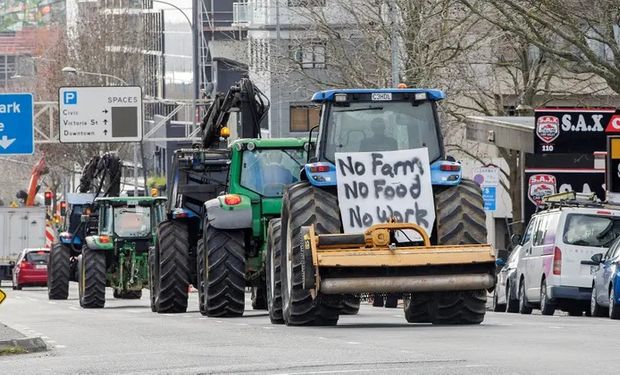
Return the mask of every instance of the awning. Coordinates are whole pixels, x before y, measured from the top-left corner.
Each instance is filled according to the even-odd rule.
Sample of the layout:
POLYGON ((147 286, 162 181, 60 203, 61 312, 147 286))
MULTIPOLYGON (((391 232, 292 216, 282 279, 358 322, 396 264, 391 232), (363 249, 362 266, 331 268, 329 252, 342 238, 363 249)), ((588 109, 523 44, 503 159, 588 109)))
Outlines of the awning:
POLYGON ((528 153, 533 153, 534 137, 533 139, 535 121, 533 116, 518 117, 484 116, 468 116, 465 121, 466 123, 466 138, 469 140, 514 150, 522 151, 528 153))

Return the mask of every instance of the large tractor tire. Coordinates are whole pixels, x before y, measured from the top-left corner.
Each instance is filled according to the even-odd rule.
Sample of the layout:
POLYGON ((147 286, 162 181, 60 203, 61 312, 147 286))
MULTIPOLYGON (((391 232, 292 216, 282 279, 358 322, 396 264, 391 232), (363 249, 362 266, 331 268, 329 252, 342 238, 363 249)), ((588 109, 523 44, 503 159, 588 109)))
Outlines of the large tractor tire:
POLYGON ((267 303, 271 324, 284 324, 282 313, 281 276, 281 252, 282 248, 281 237, 281 218, 273 219, 269 222, 268 230, 266 262, 266 279, 267 303))
POLYGON ((152 312, 158 312, 158 300, 159 274, 159 256, 158 258, 159 251, 157 245, 155 247, 151 247, 148 254, 149 276, 150 305, 152 312))
POLYGON ((204 244, 204 240, 202 238, 198 241, 197 248, 197 285, 199 305, 199 311, 203 316, 207 316, 206 301, 206 281, 205 279, 206 271, 205 267, 206 263, 206 253, 204 244))
POLYGON ((245 302, 245 236, 243 230, 223 230, 207 225, 206 232, 206 274, 204 278, 206 283, 206 298, 205 303, 208 317, 238 317, 243 315, 245 302))
POLYGON ((345 315, 357 315, 359 311, 361 299, 359 295, 349 294, 344 295, 342 303, 343 307, 340 314, 345 315))
POLYGON ((318 234, 335 233, 341 233, 340 217, 336 195, 303 182, 288 186, 283 198, 282 236, 283 240, 281 269, 283 314, 284 321, 288 325, 336 325, 342 308, 342 295, 326 295, 319 292, 315 294, 303 288, 302 265, 303 261, 301 232, 303 227, 313 225, 318 234))
POLYGON ((79 258, 78 268, 79 272, 78 277, 79 302, 81 307, 86 308, 103 308, 105 304, 106 272, 106 254, 102 251, 98 250, 94 250, 84 246, 82 250, 82 254, 79 258))
MULTIPOLYGON (((482 244, 487 242, 486 217, 480 187, 474 182, 470 180, 462 180, 461 184, 444 189, 435 194, 437 239, 437 244, 442 245, 482 244)), ((425 299, 417 303, 408 303, 405 308, 405 316, 411 317, 418 314, 411 310, 416 307, 429 313, 433 324, 478 324, 483 321, 486 310, 486 290, 476 290, 474 291, 457 291, 432 293, 432 298, 425 299)))
POLYGON ((175 221, 164 221, 158 226, 157 241, 159 268, 156 275, 157 291, 155 303, 158 313, 182 313, 186 312, 188 303, 188 293, 190 272, 189 267, 189 245, 187 224, 175 221))
POLYGON ((56 243, 53 247, 50 256, 48 268, 48 280, 47 284, 48 290, 48 298, 51 300, 63 300, 68 298, 71 267, 70 262, 70 249, 66 246, 60 243, 56 243))
POLYGON ((118 291, 115 289, 113 293, 113 297, 117 299, 141 299, 142 295, 142 291, 140 290, 136 290, 118 291))
POLYGON ((405 297, 404 302, 405 318, 410 323, 432 323, 432 311, 434 299, 435 298, 433 293, 412 293, 411 297, 405 297))

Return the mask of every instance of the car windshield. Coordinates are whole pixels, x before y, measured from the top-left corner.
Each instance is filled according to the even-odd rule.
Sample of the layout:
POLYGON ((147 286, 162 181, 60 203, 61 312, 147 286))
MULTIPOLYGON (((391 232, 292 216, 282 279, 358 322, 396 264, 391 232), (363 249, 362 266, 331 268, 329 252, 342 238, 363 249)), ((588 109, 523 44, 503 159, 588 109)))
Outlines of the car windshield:
POLYGON ((620 234, 620 219, 612 217, 580 214, 568 214, 566 224, 564 230, 563 239, 564 243, 581 246, 604 247, 608 247, 620 234))
POLYGON ((120 237, 145 237, 149 235, 151 230, 151 218, 150 207, 134 206, 136 207, 118 207, 114 208, 114 232, 120 237))
POLYGON ((302 167, 306 160, 306 154, 304 149, 261 149, 247 150, 243 152, 243 160, 241 172, 240 184, 244 187, 266 197, 282 197, 285 186, 298 181, 302 167))
POLYGON ((46 251, 41 250, 41 251, 28 252, 25 257, 26 261, 32 264, 39 265, 45 265, 48 263, 49 253, 50 252, 46 251))
POLYGON ((328 123, 325 150, 325 156, 329 161, 334 162, 336 152, 361 152, 403 150, 427 147, 430 161, 438 159, 441 153, 433 108, 431 102, 425 102, 415 106, 408 102, 353 102, 347 107, 332 107, 328 123))

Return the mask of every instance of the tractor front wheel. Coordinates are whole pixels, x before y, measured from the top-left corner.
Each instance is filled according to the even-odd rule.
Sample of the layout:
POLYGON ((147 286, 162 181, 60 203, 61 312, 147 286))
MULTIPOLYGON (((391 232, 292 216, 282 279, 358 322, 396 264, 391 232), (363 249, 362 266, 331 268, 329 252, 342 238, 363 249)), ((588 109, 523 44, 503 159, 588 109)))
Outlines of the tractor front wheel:
POLYGON ((281 276, 281 253, 282 249, 281 236, 281 218, 273 219, 269 222, 268 231, 266 263, 266 280, 267 302, 270 320, 272 324, 284 324, 282 313, 281 276))
POLYGON ((340 217, 336 195, 324 190, 314 187, 308 183, 304 182, 288 186, 283 197, 282 236, 285 243, 282 249, 281 275, 283 314, 284 321, 288 325, 336 325, 342 308, 342 295, 325 295, 320 292, 314 293, 304 288, 302 270, 304 260, 303 253, 302 228, 314 225, 317 234, 341 233, 340 217))
POLYGON ((207 225, 206 231, 206 273, 205 278, 206 298, 205 303, 208 317, 238 317, 243 315, 245 302, 245 288, 246 284, 245 275, 245 239, 243 230, 223 230, 207 225))
POLYGON ((158 313, 183 313, 187 311, 189 280, 190 275, 189 268, 189 239, 187 226, 183 223, 175 221, 164 221, 158 226, 157 243, 159 265, 159 270, 155 273, 157 285, 155 299, 158 313))
POLYGON ((105 304, 106 270, 106 256, 104 252, 88 248, 84 246, 78 261, 78 285, 80 306, 84 308, 103 308, 105 304))
POLYGON ((70 249, 66 246, 60 243, 55 243, 51 251, 48 268, 48 280, 47 284, 48 290, 48 298, 51 300, 63 300, 68 298, 71 267, 70 262, 70 249))

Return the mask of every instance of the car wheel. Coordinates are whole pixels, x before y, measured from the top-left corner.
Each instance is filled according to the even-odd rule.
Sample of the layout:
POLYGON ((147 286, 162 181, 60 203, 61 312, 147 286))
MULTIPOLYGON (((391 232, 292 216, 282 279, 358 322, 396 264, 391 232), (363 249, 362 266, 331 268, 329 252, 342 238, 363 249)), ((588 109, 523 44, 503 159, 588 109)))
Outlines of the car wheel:
POLYGON ((554 314, 555 310, 555 306, 548 296, 547 291, 546 280, 543 280, 541 285, 540 294, 540 307, 542 315, 546 315, 549 316, 554 314))
POLYGON ((531 306, 528 303, 525 294, 525 284, 526 283, 522 282, 519 288, 519 313, 522 314, 531 314, 532 310, 531 306))
POLYGON ((603 306, 599 305, 597 301, 596 300, 596 286, 594 285, 592 289, 591 299, 590 306, 590 315, 594 317, 602 317, 607 315, 605 311, 603 306))
POLYGON ((506 304, 499 304, 498 301, 498 291, 499 290, 495 289, 493 295, 493 299, 492 304, 494 313, 495 312, 505 312, 506 310, 506 304))
POLYGON ((515 313, 519 311, 519 306, 518 299, 515 299, 511 298, 511 287, 509 284, 506 289, 506 300, 507 304, 506 311, 510 313, 515 313))
POLYGON ((614 290, 614 286, 613 285, 610 289, 609 296, 609 317, 612 319, 620 319, 620 306, 616 303, 616 299, 614 290))

